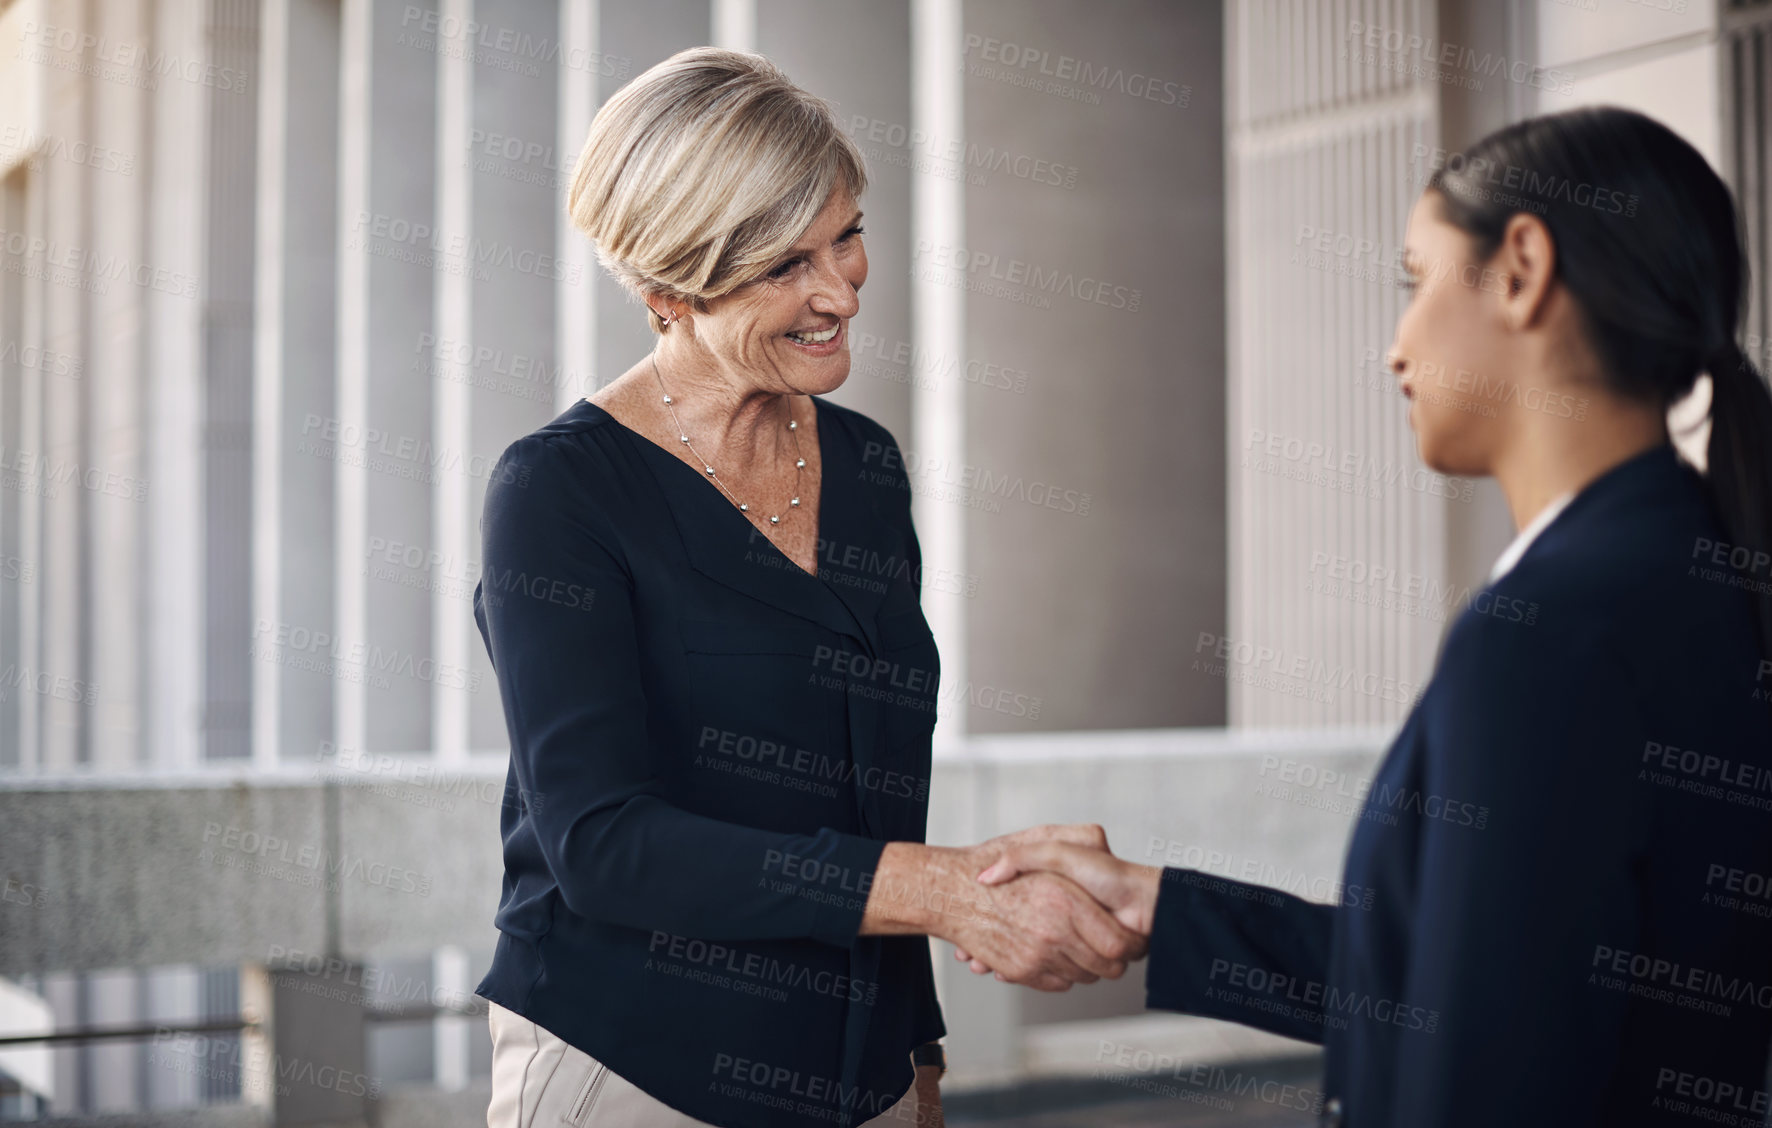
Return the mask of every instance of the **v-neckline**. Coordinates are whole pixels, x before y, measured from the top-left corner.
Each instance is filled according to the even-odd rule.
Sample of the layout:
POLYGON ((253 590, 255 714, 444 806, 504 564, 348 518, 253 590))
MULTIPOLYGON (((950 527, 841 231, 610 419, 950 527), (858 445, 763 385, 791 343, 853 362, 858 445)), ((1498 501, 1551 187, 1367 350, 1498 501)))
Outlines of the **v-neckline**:
MULTIPOLYGON (((822 583, 821 571, 808 571, 789 555, 741 512, 719 486, 676 455, 673 451, 624 423, 605 408, 582 396, 580 402, 601 413, 612 423, 633 438, 662 455, 706 489, 712 490, 722 504, 722 508, 740 520, 746 529, 761 535, 768 546, 800 575, 822 583)), ((828 492, 830 459, 827 441, 828 430, 824 407, 817 396, 808 396, 814 407, 820 463, 818 498, 815 509, 814 564, 818 565, 818 548, 826 531, 825 499, 828 492)))

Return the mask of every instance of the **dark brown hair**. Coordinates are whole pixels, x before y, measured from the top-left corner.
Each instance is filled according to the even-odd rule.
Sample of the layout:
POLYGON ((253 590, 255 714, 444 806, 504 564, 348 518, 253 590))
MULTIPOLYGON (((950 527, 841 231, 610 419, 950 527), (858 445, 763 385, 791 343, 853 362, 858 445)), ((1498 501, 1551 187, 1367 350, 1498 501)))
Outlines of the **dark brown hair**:
MULTIPOLYGON (((1445 220, 1470 235, 1478 262, 1494 254, 1512 215, 1527 211, 1543 220, 1556 245, 1556 269, 1579 308, 1608 383, 1621 394, 1666 408, 1692 389, 1701 371, 1712 380, 1707 480, 1717 513, 1732 544, 1762 555, 1772 548, 1772 391, 1737 342, 1750 281, 1739 210, 1727 187, 1699 152, 1670 129, 1641 113, 1614 107, 1593 107, 1530 118, 1498 130, 1445 161, 1429 179, 1445 220)), ((1752 595, 1762 654, 1772 651, 1772 597, 1752 595)))

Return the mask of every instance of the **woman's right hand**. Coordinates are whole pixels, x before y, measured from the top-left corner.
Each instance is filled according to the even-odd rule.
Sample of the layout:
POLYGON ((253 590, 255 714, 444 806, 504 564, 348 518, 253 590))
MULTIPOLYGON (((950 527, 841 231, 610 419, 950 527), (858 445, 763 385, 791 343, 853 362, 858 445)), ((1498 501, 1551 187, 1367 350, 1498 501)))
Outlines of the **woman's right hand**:
POLYGON ((1038 826, 965 848, 932 847, 914 843, 888 843, 880 858, 863 919, 862 934, 930 934, 949 941, 997 972, 1000 979, 1049 991, 1064 991, 1074 983, 1121 977, 1128 962, 1143 957, 1145 938, 1123 926, 1077 883, 1057 873, 1033 873, 998 886, 979 884, 976 876, 1005 856, 1049 842, 1105 852, 1106 835, 1098 825, 1038 826))
POLYGON ((998 836, 980 844, 976 849, 993 852, 999 856, 1004 852, 1027 844, 1043 842, 1064 842, 1105 852, 1110 850, 1104 828, 1096 823, 1078 824, 1045 824, 998 836))

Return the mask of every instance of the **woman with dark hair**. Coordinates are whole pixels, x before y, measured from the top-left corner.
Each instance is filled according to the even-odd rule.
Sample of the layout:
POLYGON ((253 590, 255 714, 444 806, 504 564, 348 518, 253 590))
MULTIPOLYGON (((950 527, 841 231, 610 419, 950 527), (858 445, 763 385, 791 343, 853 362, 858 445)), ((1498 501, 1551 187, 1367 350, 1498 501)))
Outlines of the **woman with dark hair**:
POLYGON ((1039 870, 1070 875, 1150 939, 1147 1005, 1232 1020, 1326 1046, 1321 1121, 1365 1127, 1762 1123, 1772 1017, 1772 687, 1772 601, 1764 596, 1772 534, 1772 395, 1736 343, 1747 278, 1734 200, 1701 155, 1667 128, 1636 112, 1592 107, 1520 122, 1487 137, 1436 173, 1409 218, 1404 265, 1416 294, 1397 325, 1392 356, 1424 463, 1443 474, 1495 476, 1520 533, 1448 633, 1433 678, 1376 772, 1346 857, 1345 884, 1375 890, 1369 907, 1326 905, 1203 873, 1130 864, 1103 852, 1053 843, 1017 846, 980 876, 989 885, 1039 870), (1704 477, 1670 446, 1667 410, 1691 391, 1708 374, 1710 428, 1704 477), (1460 396, 1430 385, 1431 373, 1459 373, 1460 396))

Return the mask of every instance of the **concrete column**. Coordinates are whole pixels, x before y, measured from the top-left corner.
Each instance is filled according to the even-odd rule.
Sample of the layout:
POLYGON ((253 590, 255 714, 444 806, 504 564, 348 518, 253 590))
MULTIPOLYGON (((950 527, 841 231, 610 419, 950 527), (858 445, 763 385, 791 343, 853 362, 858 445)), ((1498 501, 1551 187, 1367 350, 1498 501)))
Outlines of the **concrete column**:
MULTIPOLYGON (((145 369, 149 287, 132 278, 114 278, 103 293, 92 295, 92 355, 88 377, 92 466, 102 477, 102 488, 89 488, 92 584, 87 608, 96 632, 89 663, 92 685, 92 753, 95 766, 128 769, 143 759, 142 690, 151 653, 144 633, 151 596, 139 565, 149 530, 144 521, 149 483, 146 477, 145 369)), ((136 171, 150 140, 151 91, 134 81, 103 80, 92 83, 93 109, 90 134, 78 138, 94 147, 83 171, 92 194, 92 246, 101 253, 150 268, 157 266, 147 255, 148 196, 136 171)), ((149 0, 127 0, 95 9, 97 33, 111 43, 146 44, 153 26, 149 0)))
MULTIPOLYGON (((53 1015, 53 1028, 63 1028, 81 1023, 80 996, 82 975, 71 972, 57 972, 41 975, 36 988, 53 1015)), ((55 1100, 52 1111, 59 1113, 84 1109, 80 1067, 82 1060, 77 1052, 70 1049, 50 1050, 50 1088, 55 1100)))
POLYGON ((556 352, 553 406, 560 412, 613 377, 596 370, 597 278, 602 271, 596 260, 593 243, 564 219, 564 203, 569 187, 571 170, 601 101, 598 76, 603 69, 617 69, 600 51, 600 0, 561 0, 559 36, 566 62, 560 74, 556 140, 551 155, 536 172, 552 187, 560 213, 556 252, 558 260, 582 280, 577 286, 556 286, 556 352))
MULTIPOLYGON (((126 1042, 98 1042, 79 1047, 76 1051, 83 1059, 83 1069, 88 1079, 88 1109, 97 1112, 129 1111, 142 1107, 147 1089, 147 1080, 139 1045, 126 1042)), ((138 1023, 142 1017, 138 996, 139 972, 131 969, 86 972, 80 1025, 103 1027, 129 1026, 138 1023)))
MULTIPOLYGON (((44 630, 48 619, 47 586, 42 583, 52 557, 42 490, 33 485, 34 477, 23 474, 8 485, 16 484, 20 557, 34 562, 34 577, 40 586, 21 602, 14 677, 21 678, 42 667, 44 630)), ((51 722, 37 693, 21 692, 11 696, 7 711, 17 717, 19 766, 27 770, 43 770, 50 761, 44 733, 51 722)), ((40 374, 20 382, 14 452, 43 451, 49 398, 45 380, 40 374)), ((21 346, 38 355, 69 355, 49 347, 45 312, 49 309, 49 281, 36 277, 20 282, 19 320, 21 346)), ((8 195, 10 216, 19 220, 20 231, 42 231, 49 187, 41 175, 14 176, 8 195)))
POLYGON ((204 402, 203 413, 204 480, 205 756, 210 759, 242 759, 250 756, 252 668, 246 658, 253 643, 252 538, 254 295, 258 142, 258 3, 241 0, 210 0, 204 60, 214 65, 213 81, 201 83, 209 106, 210 158, 199 174, 208 180, 207 236, 202 274, 204 402))
POLYGON ((433 681, 424 676, 434 655, 430 618, 433 587, 458 584, 446 566, 429 564, 435 545, 432 510, 439 480, 448 474, 430 440, 437 391, 449 385, 433 379, 433 294, 457 258, 439 236, 432 117, 438 69, 460 45, 439 32, 435 5, 352 2, 344 5, 340 161, 340 262, 337 315, 339 337, 336 432, 321 448, 336 473, 337 577, 336 636, 363 659, 336 683, 338 743, 342 749, 406 752, 430 749, 433 681))
MULTIPOLYGON (((11 269, 12 253, 0 248, 8 269, 0 270, 0 447, 12 452, 23 448, 26 383, 35 387, 49 369, 27 362, 41 354, 27 347, 24 311, 26 291, 34 288, 22 273, 11 269)), ((0 672, 17 671, 24 660, 24 618, 34 604, 38 568, 33 547, 27 549, 28 527, 23 519, 24 491, 10 491, 0 509, 0 672)), ((25 763, 22 702, 10 692, 0 704, 0 769, 21 769, 25 763)), ((28 170, 18 169, 0 179, 0 230, 22 233, 28 170)))
POLYGON ((305 452, 301 423, 335 416, 336 283, 338 269, 339 9, 327 0, 271 0, 264 9, 259 67, 260 111, 254 422, 253 721, 255 763, 273 768, 283 756, 312 761, 324 742, 332 739, 334 681, 277 663, 274 639, 278 624, 330 623, 334 589, 334 462, 305 452))
MULTIPOLYGON (((964 88, 958 68, 964 41, 964 7, 961 0, 913 0, 911 7, 911 128, 929 138, 964 138, 964 88)), ((965 396, 959 379, 913 381, 910 434, 898 434, 906 465, 959 464, 965 449, 965 396)), ((938 279, 919 270, 915 254, 908 256, 913 355, 960 358, 965 350, 966 294, 940 285, 938 279)), ((943 504, 913 477, 913 512, 926 576, 960 577, 967 575, 966 525, 960 508, 943 504)), ((965 685, 971 665, 965 585, 924 584, 922 606, 940 649, 944 698, 952 685, 965 685)), ((912 246, 958 246, 964 241, 965 207, 963 187, 947 175, 929 175, 912 178, 912 246)), ((966 718, 950 708, 939 710, 935 736, 935 755, 948 755, 961 744, 967 731, 966 718)), ((913 359, 908 372, 925 367, 913 359)))
MULTIPOLYGON (((90 543, 86 537, 92 499, 74 474, 91 462, 86 381, 41 382, 41 428, 32 438, 33 471, 24 476, 40 510, 42 556, 41 623, 27 670, 31 677, 90 681, 88 630, 91 601, 90 543)), ((54 247, 52 261, 40 255, 26 265, 48 272, 40 315, 42 347, 77 356, 90 357, 91 289, 118 284, 95 278, 78 251, 92 245, 90 184, 83 167, 61 160, 41 164, 42 198, 28 230, 41 233, 54 247), (72 254, 81 265, 63 265, 72 254)), ((92 60, 75 39, 56 38, 56 45, 31 47, 39 62, 44 134, 79 139, 90 136, 94 81, 78 69, 92 60)), ((17 688, 41 719, 36 736, 42 768, 63 769, 91 762, 91 730, 84 695, 60 696, 34 693, 28 680, 17 688)), ((41 24, 80 34, 93 32, 86 6, 66 0, 39 4, 41 24)))
POLYGON ((759 16, 757 0, 713 0, 711 7, 711 44, 737 51, 754 52, 759 51, 759 16))
MULTIPOLYGON (((161 1038, 137 1047, 138 1055, 145 1059, 144 1105, 151 1109, 188 1107, 199 1102, 198 1061, 179 1054, 171 1038, 161 1038)), ((147 998, 144 1016, 156 1023, 173 1024, 195 1022, 203 1018, 202 993, 202 972, 195 966, 154 968, 143 975, 147 998)))
POLYGON ((1471 504, 1471 487, 1422 468, 1400 395, 1382 363, 1404 300, 1395 282, 1407 215, 1420 190, 1410 155, 1438 147, 1441 84, 1415 76, 1430 71, 1405 54, 1362 46, 1369 28, 1380 41, 1440 40, 1432 2, 1409 0, 1378 14, 1345 12, 1304 26, 1283 12, 1251 5, 1227 5, 1225 142, 1229 163, 1227 205, 1229 554, 1227 638, 1235 655, 1266 650, 1276 661, 1190 661, 1183 679, 1229 681, 1229 721, 1238 725, 1388 724, 1402 719, 1431 668, 1448 607, 1424 605, 1424 614, 1373 613, 1362 603, 1319 590, 1328 559, 1441 582, 1446 575, 1450 511, 1471 504), (1271 675, 1296 664, 1313 672, 1299 679, 1271 675))
MULTIPOLYGON (((84 359, 69 356, 57 360, 42 348, 41 313, 45 283, 29 269, 28 237, 43 184, 32 159, 42 138, 41 97, 45 71, 25 42, 25 24, 38 15, 33 8, 18 4, 0 15, 0 132, 9 143, 0 148, 0 229, 9 233, 1 250, 6 269, 0 272, 0 445, 11 459, 23 451, 38 451, 43 382, 52 379, 74 380, 84 376, 84 359)), ((38 497, 25 478, 15 474, 0 482, 0 509, 0 673, 9 685, 35 662, 41 567, 38 497)), ((34 693, 7 692, 0 704, 0 767, 29 769, 37 764, 36 737, 39 719, 34 693)))
MULTIPOLYGON (((463 269, 438 275, 433 319, 448 347, 438 371, 451 377, 435 384, 436 406, 432 431, 434 445, 446 458, 453 450, 458 464, 437 478, 430 500, 437 544, 447 558, 476 561, 468 574, 478 579, 478 519, 470 510, 474 493, 462 474, 474 401, 472 382, 479 377, 471 310, 475 292, 465 272, 481 269, 472 251, 474 174, 475 86, 478 72, 467 49, 441 53, 436 79, 437 134, 436 219, 439 232, 457 249, 463 269)), ((440 762, 459 762, 479 741, 483 727, 493 748, 501 728, 482 716, 477 727, 470 694, 459 689, 434 695, 430 704, 437 736, 435 747, 440 762)), ((491 662, 470 650, 463 620, 471 614, 472 583, 468 583, 468 604, 438 596, 430 601, 429 612, 436 631, 439 660, 451 659, 484 682, 491 662)), ((465 30, 482 20, 472 0, 441 0, 439 29, 472 46, 465 30)), ((513 431, 507 441, 523 432, 513 431)))
POLYGON ((339 999, 338 983, 361 981, 360 969, 341 972, 332 965, 318 975, 298 969, 249 964, 241 972, 241 1014, 259 1024, 242 1035, 239 1066, 242 1102, 266 1109, 274 1125, 360 1124, 372 1121, 371 1110, 383 1087, 368 1071, 364 1011, 360 998, 339 999))
MULTIPOLYGON (((458 1015, 443 1015, 434 1021, 434 1080, 440 1089, 453 1092, 467 1088, 471 1071, 471 1040, 476 1022, 483 1024, 484 1020, 458 1015)), ((470 966, 467 950, 459 945, 447 945, 435 951, 432 962, 432 999, 457 1000, 471 997, 474 985, 470 978, 470 966)))
MULTIPOLYGON (((202 303, 180 288, 150 291, 146 298, 149 323, 147 378, 147 526, 144 587, 150 594, 145 631, 151 651, 143 700, 151 762, 162 768, 187 768, 199 762, 205 753, 203 728, 206 576, 203 549, 207 519, 201 496, 205 477, 203 430, 205 320, 202 303)), ((209 180, 200 174, 210 157, 208 88, 185 82, 164 82, 155 90, 151 144, 139 172, 150 199, 147 227, 151 261, 200 289, 208 235, 209 180)), ((181 59, 204 57, 207 19, 200 4, 155 4, 154 47, 181 59)))
POLYGON ((915 268, 954 296, 965 292, 964 455, 959 464, 929 463, 911 478, 964 514, 968 569, 978 580, 967 614, 978 627, 963 682, 942 681, 970 732, 1207 726, 1223 721, 1224 682, 1182 674, 1201 631, 1221 632, 1225 581, 1223 127, 1220 93, 1221 16, 1215 6, 1129 0, 1091 8, 1052 0, 967 0, 960 66, 964 75, 964 239, 920 249, 915 268))

